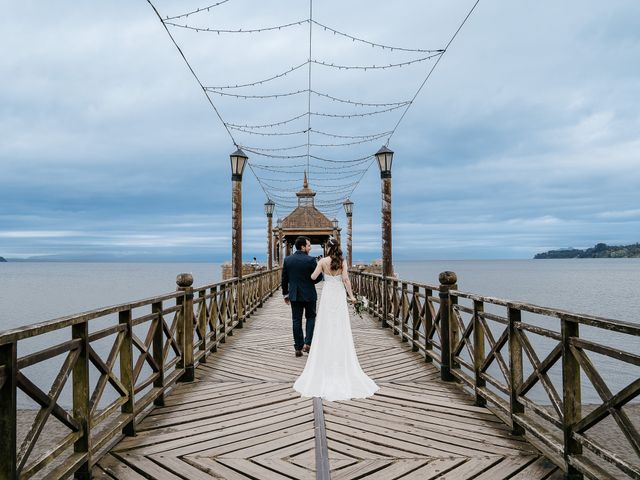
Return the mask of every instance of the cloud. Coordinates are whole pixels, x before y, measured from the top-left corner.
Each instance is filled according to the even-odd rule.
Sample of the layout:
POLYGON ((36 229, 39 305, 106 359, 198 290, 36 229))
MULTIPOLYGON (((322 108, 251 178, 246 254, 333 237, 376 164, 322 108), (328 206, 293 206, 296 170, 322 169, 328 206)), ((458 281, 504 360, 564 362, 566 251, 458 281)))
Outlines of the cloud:
MULTIPOLYGON (((402 258, 527 258, 538 251, 568 246, 585 247, 600 242, 624 244, 638 241, 640 164, 639 66, 640 46, 640 5, 630 0, 616 0, 606 4, 544 1, 529 5, 480 3, 395 131, 390 144, 396 153, 393 174, 394 251, 402 258)), ((13 2, 0 20, 0 38, 7 46, 0 69, 0 256, 72 254, 210 258, 229 259, 230 211, 229 153, 236 147, 147 3, 119 2, 90 6, 64 1, 49 5, 35 2, 13 2)), ((171 29, 205 86, 221 86, 258 81, 281 73, 308 60, 308 24, 259 34, 220 35, 171 29)), ((374 42, 403 47, 442 48, 474 2, 403 2, 402 9, 392 2, 328 2, 314 5, 314 19, 331 27, 374 42)), ((359 182, 353 194, 355 257, 377 257, 380 249, 380 180, 376 165, 365 161, 340 170, 333 161, 310 160, 310 180, 328 216, 344 221, 341 185, 359 182)), ((273 158, 251 153, 251 161, 262 182, 248 169, 243 183, 245 255, 264 257, 266 248, 265 189, 276 201, 296 202, 291 190, 299 189, 307 158, 273 158)), ((354 102, 396 102, 411 99, 433 62, 425 61, 397 69, 358 71, 312 65, 312 89, 354 102)), ((349 143, 347 137, 392 130, 405 108, 401 108, 384 114, 352 118, 302 117, 283 126, 281 131, 304 133, 279 137, 252 135, 229 128, 238 144, 271 149, 307 143, 307 128, 342 136, 310 135, 314 144, 349 143)), ((276 25, 307 18, 309 6, 287 0, 278 4, 229 2, 187 22, 232 29, 276 25)), ((241 99, 212 95, 224 121, 244 125, 278 122, 307 112, 309 98, 306 94, 274 99, 241 99)), ((313 26, 313 58, 348 65, 384 64, 416 58, 411 53, 378 49, 313 26)), ((270 94, 308 88, 308 66, 259 87, 224 90, 245 94, 270 94)), ((323 159, 351 160, 374 154, 382 139, 343 147, 313 147, 312 153, 323 159)), ((311 111, 331 114, 374 110, 370 108, 312 95, 311 111)), ((163 14, 179 13, 185 7, 161 0, 154 2, 163 14)), ((306 154, 304 147, 274 154, 306 154)), ((286 216, 289 208, 281 204, 275 216, 286 216)))

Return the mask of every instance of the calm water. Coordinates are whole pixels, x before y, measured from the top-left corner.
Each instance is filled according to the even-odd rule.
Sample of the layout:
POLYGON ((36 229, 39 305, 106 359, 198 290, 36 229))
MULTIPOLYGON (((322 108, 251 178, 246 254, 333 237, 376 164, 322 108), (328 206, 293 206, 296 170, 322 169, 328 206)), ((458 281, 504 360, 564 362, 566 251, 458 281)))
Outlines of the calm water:
MULTIPOLYGON (((640 324, 640 259, 584 259, 577 260, 442 261, 396 262, 395 267, 401 279, 437 284, 439 271, 450 270, 457 272, 460 290, 607 317, 640 324)), ((141 263, 0 263, 0 330, 21 326, 105 306, 149 297, 175 290, 175 276, 183 272, 193 273, 195 286, 220 281, 220 264, 141 263)), ((621 366, 604 357, 594 357, 615 393, 640 375, 636 367, 621 366)), ((585 329, 580 334, 635 353, 640 352, 640 339, 585 329)), ((62 358, 48 363, 52 373, 41 365, 29 373, 29 377, 48 390, 47 380, 56 372, 62 358)), ((554 345, 542 339, 531 338, 541 359, 554 345)), ((22 355, 43 347, 35 342, 23 342, 18 353, 22 355)), ((556 320, 531 318, 526 320, 557 330, 556 320)), ((599 399, 585 381, 584 400, 592 402, 599 399)), ((63 341, 69 338, 67 331, 48 337, 48 341, 63 341)), ((115 319, 105 319, 92 325, 92 331, 102 328, 115 319)), ((555 383, 560 376, 558 365, 549 373, 555 383)), ((544 398, 544 394, 533 391, 532 397, 544 398)), ((21 405, 29 406, 25 399, 21 399, 21 405)), ((109 344, 100 348, 108 352, 109 344)))

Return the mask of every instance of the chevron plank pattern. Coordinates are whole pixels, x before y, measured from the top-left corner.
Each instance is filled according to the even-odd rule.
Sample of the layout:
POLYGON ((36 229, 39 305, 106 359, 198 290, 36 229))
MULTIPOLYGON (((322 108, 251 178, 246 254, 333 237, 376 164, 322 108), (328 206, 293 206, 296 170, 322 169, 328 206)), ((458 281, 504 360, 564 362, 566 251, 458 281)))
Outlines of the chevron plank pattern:
MULTIPOLYGON (((166 398, 165 407, 157 407, 138 425, 138 435, 122 440, 94 468, 93 477, 107 479, 231 479, 316 479, 316 459, 313 401, 298 396, 291 386, 303 369, 306 358, 293 356, 290 309, 277 296, 268 301, 210 357, 196 369, 196 382, 178 385, 166 398)), ((506 426, 487 409, 476 407, 470 397, 455 385, 439 381, 438 371, 386 329, 382 329, 372 319, 353 315, 352 328, 361 365, 382 389, 373 397, 362 400, 322 403, 332 479, 450 479, 511 479, 554 480, 562 478, 561 472, 522 438, 512 436, 506 426)))

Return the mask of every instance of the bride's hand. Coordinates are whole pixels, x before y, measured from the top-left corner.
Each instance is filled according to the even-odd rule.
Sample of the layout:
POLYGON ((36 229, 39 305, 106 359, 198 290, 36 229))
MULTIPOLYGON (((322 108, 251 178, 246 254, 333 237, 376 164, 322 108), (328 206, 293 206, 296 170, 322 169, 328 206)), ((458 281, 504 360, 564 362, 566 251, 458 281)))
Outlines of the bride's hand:
POLYGON ((349 297, 348 300, 348 302, 353 304, 357 301, 355 297, 349 297))

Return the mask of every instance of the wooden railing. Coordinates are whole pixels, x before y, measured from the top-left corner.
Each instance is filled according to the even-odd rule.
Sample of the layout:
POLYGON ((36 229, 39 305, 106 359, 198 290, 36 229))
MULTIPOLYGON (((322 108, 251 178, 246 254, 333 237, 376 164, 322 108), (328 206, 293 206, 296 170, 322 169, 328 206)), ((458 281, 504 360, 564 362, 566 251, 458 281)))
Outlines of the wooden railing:
POLYGON ((177 291, 135 302, 112 306, 0 333, 0 479, 30 478, 36 475, 51 478, 65 478, 73 473, 76 478, 89 478, 91 468, 109 448, 124 435, 135 435, 136 425, 155 405, 163 406, 165 393, 178 381, 193 381, 195 367, 202 362, 237 328, 279 287, 280 271, 276 269, 193 289, 191 274, 179 274, 177 291), (31 427, 19 444, 17 429, 19 391, 40 407, 31 427), (69 431, 47 451, 33 458, 32 452, 52 416, 69 431), (57 362, 63 363, 52 379, 48 392, 29 378, 34 368, 49 368, 57 362), (59 398, 69 382, 72 408, 65 407, 59 398), (24 344, 34 345, 34 338, 39 347, 29 354, 18 355, 24 344), (104 394, 108 387, 111 395, 104 394))
POLYGON ((443 380, 457 381, 474 396, 477 405, 490 407, 517 434, 523 434, 551 460, 564 470, 566 478, 616 479, 623 478, 640 479, 640 437, 637 427, 625 411, 626 406, 640 394, 640 379, 637 373, 640 366, 640 325, 463 292, 457 289, 457 278, 453 272, 442 272, 438 286, 411 282, 352 270, 350 274, 355 293, 368 299, 367 310, 414 350, 423 353, 426 362, 437 362, 443 380), (616 361, 618 374, 625 386, 614 395, 605 379, 609 374, 594 357, 616 361), (583 390, 589 386, 598 395, 600 404, 587 406, 582 401, 583 390), (606 421, 614 432, 605 437, 594 432, 606 421), (610 443, 623 443, 624 455, 610 443), (615 337, 607 343, 607 337, 615 337))

